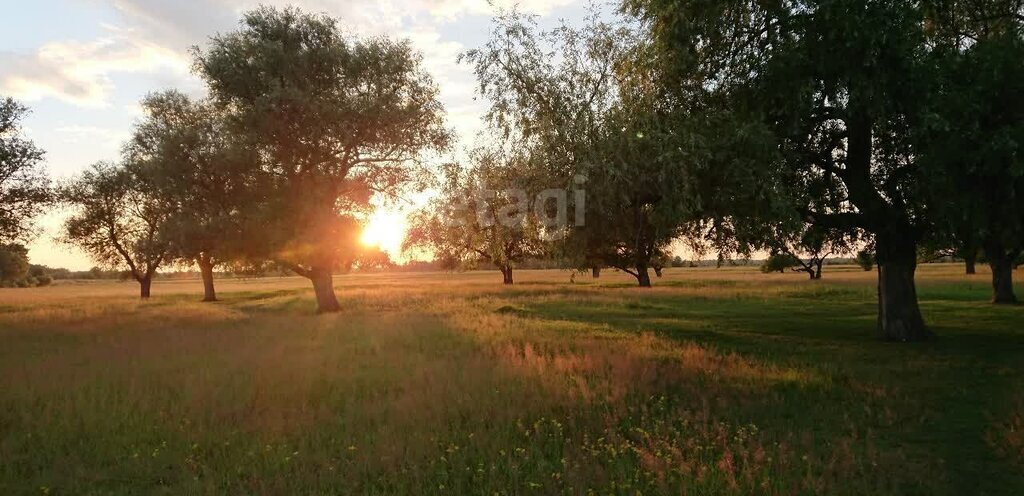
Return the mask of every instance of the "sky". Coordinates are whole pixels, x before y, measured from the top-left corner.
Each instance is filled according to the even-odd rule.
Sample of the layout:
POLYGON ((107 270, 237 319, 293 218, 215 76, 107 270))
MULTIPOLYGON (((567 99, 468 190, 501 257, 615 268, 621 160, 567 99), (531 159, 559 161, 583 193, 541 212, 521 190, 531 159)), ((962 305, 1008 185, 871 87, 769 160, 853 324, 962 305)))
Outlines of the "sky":
MULTIPOLYGON (((337 18, 345 29, 361 35, 384 35, 409 39, 424 56, 424 65, 434 78, 447 111, 448 125, 456 131, 462 145, 468 145, 480 127, 485 105, 474 98, 476 85, 469 66, 457 63, 457 54, 485 43, 491 18, 496 9, 514 7, 550 20, 583 18, 586 8, 584 0, 447 0, 295 0, 290 2, 235 0, 36 0, 9 6, 0 20, 0 95, 14 97, 32 109, 24 123, 26 134, 46 152, 46 166, 55 180, 67 179, 96 161, 117 159, 122 145, 141 113, 138 103, 148 92, 176 88, 198 98, 205 94, 204 86, 191 72, 190 46, 203 46, 211 35, 236 29, 242 13, 260 4, 291 5, 337 18)), ((82 271, 94 265, 85 254, 54 239, 66 213, 56 209, 38 220, 43 232, 29 245, 31 262, 82 271)))

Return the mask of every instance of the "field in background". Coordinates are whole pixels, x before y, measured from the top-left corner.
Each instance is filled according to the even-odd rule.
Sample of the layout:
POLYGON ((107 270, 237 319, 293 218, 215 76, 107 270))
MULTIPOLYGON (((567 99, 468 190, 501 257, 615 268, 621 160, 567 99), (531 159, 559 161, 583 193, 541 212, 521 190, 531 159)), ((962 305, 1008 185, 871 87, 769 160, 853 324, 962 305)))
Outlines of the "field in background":
POLYGON ((630 277, 606 271, 598 281, 557 271, 517 271, 515 287, 501 287, 499 273, 347 275, 335 278, 344 313, 317 316, 307 280, 290 278, 219 282, 220 303, 202 305, 199 281, 155 282, 151 301, 138 301, 134 283, 81 282, 34 289, 0 290, 0 494, 553 494, 653 494, 1024 494, 1024 309, 988 305, 988 274, 966 277, 957 265, 922 266, 919 291, 925 317, 939 338, 931 343, 899 346, 874 340, 874 274, 847 267, 826 267, 825 280, 813 282, 801 274, 762 275, 751 268, 669 269, 650 291, 634 288, 630 277))

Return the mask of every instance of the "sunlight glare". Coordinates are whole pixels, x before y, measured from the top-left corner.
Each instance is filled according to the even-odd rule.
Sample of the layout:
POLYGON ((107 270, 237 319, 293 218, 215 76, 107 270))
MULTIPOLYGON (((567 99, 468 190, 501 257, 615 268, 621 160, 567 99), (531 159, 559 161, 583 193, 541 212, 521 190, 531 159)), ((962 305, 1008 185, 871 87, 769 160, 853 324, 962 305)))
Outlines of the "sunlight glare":
POLYGON ((401 245, 404 239, 407 226, 406 216, 402 212, 377 209, 369 218, 359 241, 366 246, 375 246, 387 252, 394 257, 398 257, 401 252, 401 245))

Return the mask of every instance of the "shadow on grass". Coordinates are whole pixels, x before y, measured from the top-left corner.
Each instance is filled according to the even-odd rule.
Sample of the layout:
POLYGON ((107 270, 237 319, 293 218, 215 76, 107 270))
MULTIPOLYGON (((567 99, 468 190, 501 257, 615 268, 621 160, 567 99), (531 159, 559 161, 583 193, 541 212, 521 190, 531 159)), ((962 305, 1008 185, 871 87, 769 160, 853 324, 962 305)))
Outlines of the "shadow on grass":
POLYGON ((627 333, 652 332, 678 341, 689 341, 726 353, 735 353, 759 362, 810 370, 830 378, 831 388, 796 388, 781 392, 786 402, 769 404, 754 400, 754 407, 736 411, 762 425, 818 431, 837 436, 839 427, 851 422, 859 428, 879 430, 892 447, 909 451, 912 461, 945 467, 950 489, 959 494, 1019 494, 1024 488, 1024 475, 1009 461, 999 457, 987 440, 995 418, 1006 416, 1013 397, 1019 395, 1024 363, 1024 313, 1020 308, 994 307, 986 302, 985 288, 980 284, 928 284, 921 291, 922 311, 938 338, 926 344, 896 344, 879 342, 875 335, 876 304, 873 288, 813 284, 811 288, 784 291, 778 298, 696 296, 650 293, 612 297, 596 295, 567 302, 525 298, 517 301, 533 318, 596 324, 627 333), (864 414, 865 409, 885 409, 886 416, 864 414), (867 396, 860 391, 875 391, 879 397, 867 396))

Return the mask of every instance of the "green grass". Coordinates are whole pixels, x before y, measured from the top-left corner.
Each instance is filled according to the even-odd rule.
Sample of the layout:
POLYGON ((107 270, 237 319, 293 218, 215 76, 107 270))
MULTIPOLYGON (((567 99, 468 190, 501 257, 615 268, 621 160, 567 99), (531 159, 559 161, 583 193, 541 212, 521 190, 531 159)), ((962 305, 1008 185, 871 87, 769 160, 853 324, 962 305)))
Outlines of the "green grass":
POLYGON ((990 306, 985 277, 964 278, 951 267, 924 267, 919 276, 923 312, 939 339, 925 344, 886 344, 874 339, 874 291, 870 274, 839 270, 809 282, 799 275, 761 275, 746 269, 669 271, 653 290, 635 289, 616 273, 571 284, 567 273, 519 271, 517 287, 503 288, 494 273, 345 276, 336 280, 345 312, 317 317, 305 281, 292 279, 222 283, 222 303, 197 304, 194 283, 158 283, 151 302, 134 300, 131 285, 84 285, 0 292, 0 494, 748 494, 1022 494, 1024 488, 1024 308, 990 306))

